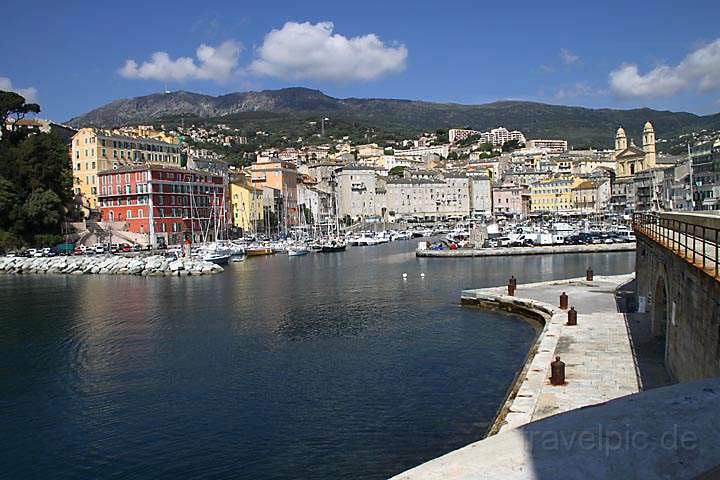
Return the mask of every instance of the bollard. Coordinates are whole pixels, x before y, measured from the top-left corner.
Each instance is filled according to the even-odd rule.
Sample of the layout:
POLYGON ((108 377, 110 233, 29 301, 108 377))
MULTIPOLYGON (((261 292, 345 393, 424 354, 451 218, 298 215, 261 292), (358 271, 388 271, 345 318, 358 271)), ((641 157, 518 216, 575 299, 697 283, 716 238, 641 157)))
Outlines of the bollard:
POLYGON ((565 363, 561 361, 559 356, 555 356, 555 361, 551 362, 551 374, 550 381, 552 385, 565 385, 565 363))
POLYGON ((567 321, 566 325, 569 326, 576 326, 577 324, 577 312, 573 305, 568 312, 567 317, 567 321))
POLYGON ((560 303, 559 308, 563 310, 567 310, 568 306, 568 297, 564 291, 560 296, 560 303))
POLYGON ((587 271, 586 272, 586 280, 589 281, 593 281, 593 277, 594 273, 592 267, 588 267, 587 271))

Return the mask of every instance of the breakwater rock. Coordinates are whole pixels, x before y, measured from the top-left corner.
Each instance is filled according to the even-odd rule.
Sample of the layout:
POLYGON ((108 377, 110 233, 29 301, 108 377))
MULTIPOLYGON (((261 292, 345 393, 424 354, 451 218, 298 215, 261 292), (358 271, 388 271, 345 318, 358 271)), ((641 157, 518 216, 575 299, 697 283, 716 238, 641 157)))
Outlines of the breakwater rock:
POLYGON ((21 274, 108 274, 154 276, 169 276, 202 275, 218 273, 223 271, 222 267, 213 263, 202 260, 181 258, 176 260, 157 255, 142 257, 126 257, 114 255, 98 255, 94 256, 70 256, 30 258, 20 257, 0 257, 0 273, 21 274))

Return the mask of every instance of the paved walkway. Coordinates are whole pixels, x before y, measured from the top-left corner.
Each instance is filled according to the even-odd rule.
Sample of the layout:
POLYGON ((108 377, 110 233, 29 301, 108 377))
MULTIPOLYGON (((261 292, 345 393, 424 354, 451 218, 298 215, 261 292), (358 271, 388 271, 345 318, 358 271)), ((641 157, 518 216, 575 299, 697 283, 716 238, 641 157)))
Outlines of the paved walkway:
POLYGON ((624 314, 617 311, 615 293, 618 287, 631 281, 633 274, 609 277, 597 277, 591 282, 579 279, 545 282, 518 286, 515 297, 507 297, 507 287, 463 291, 462 296, 464 303, 471 303, 476 299, 479 303, 496 302, 501 308, 522 302, 529 309, 542 307, 549 319, 539 339, 534 355, 521 376, 516 389, 511 395, 495 426, 495 430, 503 431, 559 413, 603 402, 639 391, 639 381, 624 314), (550 362, 558 355, 566 365, 566 386, 553 386, 549 384, 550 362), (565 291, 569 297, 569 305, 578 310, 578 326, 567 326, 567 312, 559 309, 559 295, 565 291))

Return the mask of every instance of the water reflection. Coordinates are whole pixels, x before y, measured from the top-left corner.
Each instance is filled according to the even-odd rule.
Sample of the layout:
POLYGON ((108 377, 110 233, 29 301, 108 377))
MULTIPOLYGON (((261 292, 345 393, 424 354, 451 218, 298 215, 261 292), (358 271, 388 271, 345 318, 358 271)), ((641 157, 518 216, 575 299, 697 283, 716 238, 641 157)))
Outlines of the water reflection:
MULTIPOLYGON (((9 478, 103 478, 114 475, 126 478, 383 478, 482 437, 533 338, 534 328, 515 319, 458 307, 461 289, 503 284, 512 273, 522 282, 583 275, 590 257, 581 255, 471 259, 415 259, 410 242, 350 250, 343 254, 253 258, 213 277, 148 278, 112 276, 0 276, 0 425, 4 439, 0 467, 9 478)), ((633 270, 632 254, 604 254, 591 257, 596 274, 625 273, 633 270)))

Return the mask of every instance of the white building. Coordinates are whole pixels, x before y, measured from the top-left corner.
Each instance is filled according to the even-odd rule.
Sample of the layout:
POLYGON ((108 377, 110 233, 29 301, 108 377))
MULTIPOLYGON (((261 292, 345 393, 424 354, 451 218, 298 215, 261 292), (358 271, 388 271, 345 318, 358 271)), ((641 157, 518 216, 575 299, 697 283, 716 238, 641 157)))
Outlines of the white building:
POLYGON ((469 183, 470 205, 470 212, 473 217, 477 217, 485 215, 492 215, 492 186, 490 176, 477 172, 475 173, 468 173, 469 183))
POLYGON ((556 139, 532 139, 525 142, 527 148, 532 148, 543 149, 550 153, 565 153, 568 149, 568 145, 566 140, 556 139))

